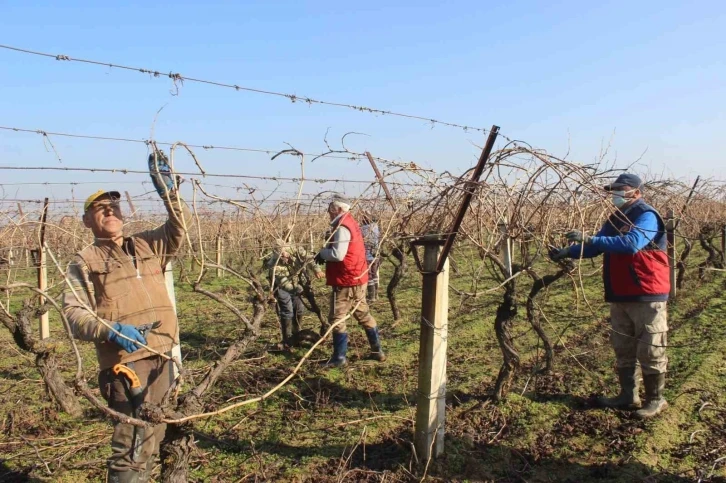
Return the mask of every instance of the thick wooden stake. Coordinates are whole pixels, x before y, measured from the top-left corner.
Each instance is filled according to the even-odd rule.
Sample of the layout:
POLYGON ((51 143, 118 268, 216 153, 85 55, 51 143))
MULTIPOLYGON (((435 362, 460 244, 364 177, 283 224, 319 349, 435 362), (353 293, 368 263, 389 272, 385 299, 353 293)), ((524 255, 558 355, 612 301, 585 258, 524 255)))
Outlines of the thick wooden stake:
MULTIPOLYGON (((177 309, 174 286, 172 262, 170 260, 166 265, 164 269, 165 281, 168 294, 175 313, 177 313, 177 309)), ((172 347, 171 356, 178 359, 181 363, 181 354, 180 345, 177 344, 172 347)), ((173 373, 172 382, 178 377, 179 371, 175 364, 172 365, 174 366, 173 373)), ((179 334, 178 321, 177 323, 177 328, 176 339, 179 339, 179 334)))
POLYGON ((419 373, 414 442, 419 461, 426 461, 441 455, 444 450, 444 434, 445 412, 448 314, 448 294, 449 268, 448 259, 444 262, 442 272, 436 272, 444 240, 438 239, 429 241, 420 241, 424 246, 422 299, 419 362, 419 373))
POLYGON ((726 226, 725 224, 722 228, 721 239, 721 249, 723 261, 726 269, 726 226))
POLYGON ((475 192, 487 161, 494 146, 500 127, 493 125, 479 159, 470 179, 466 185, 463 198, 454 222, 449 231, 447 239, 441 254, 441 258, 438 266, 438 270, 442 270, 444 261, 447 259, 452 248, 457 234, 470 205, 471 200, 475 192))
MULTIPOLYGON (((38 252, 38 289, 44 292, 47 288, 47 270, 46 257, 45 234, 45 230, 49 200, 45 197, 43 211, 40 220, 40 246, 38 252)), ((40 316, 39 330, 41 339, 46 339, 50 337, 49 324, 49 315, 47 311, 40 316)), ((43 305, 46 301, 45 297, 40 296, 40 304, 43 305)))
POLYGON ((224 271, 219 267, 222 263, 222 252, 223 248, 222 243, 222 237, 218 235, 216 238, 216 264, 218 267, 216 270, 216 274, 217 278, 223 277, 224 271))
POLYGON ((377 179, 379 183, 383 189, 387 200, 390 205, 395 212, 396 208, 395 203, 386 183, 377 166, 371 154, 366 151, 365 153, 373 169, 377 179))
POLYGON ((18 211, 21 218, 21 220, 25 216, 21 205, 19 201, 17 204, 18 211))
POLYGON ((669 262, 670 284, 670 291, 669 298, 676 298, 676 274, 677 266, 675 241, 675 228, 676 224, 674 218, 674 213, 672 209, 668 209, 666 217, 667 252, 669 262))
POLYGON ((129 215, 130 217, 134 217, 136 213, 136 211, 132 201, 132 199, 128 191, 125 191, 125 195, 127 199, 128 204, 131 210, 129 215))

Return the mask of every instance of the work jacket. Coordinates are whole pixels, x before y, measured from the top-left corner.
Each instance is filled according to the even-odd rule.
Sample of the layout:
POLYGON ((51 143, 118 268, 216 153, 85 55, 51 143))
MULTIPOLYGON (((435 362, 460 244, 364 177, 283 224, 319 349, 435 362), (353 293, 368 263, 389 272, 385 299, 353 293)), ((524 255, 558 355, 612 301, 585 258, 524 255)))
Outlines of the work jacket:
POLYGON ((181 246, 185 234, 183 218, 188 226, 192 221, 188 206, 172 193, 169 201, 164 202, 170 217, 162 226, 124 238, 123 247, 110 240, 98 240, 75 255, 67 270, 67 276, 73 289, 66 289, 63 295, 63 310, 77 339, 94 342, 100 369, 104 370, 117 364, 131 362, 152 356, 148 349, 140 348, 132 353, 127 352, 114 343, 108 341, 109 329, 98 320, 94 313, 112 326, 115 322, 136 326, 160 321, 162 325, 146 334, 147 345, 159 353, 168 353, 179 341, 177 318, 166 287, 164 268, 181 246))

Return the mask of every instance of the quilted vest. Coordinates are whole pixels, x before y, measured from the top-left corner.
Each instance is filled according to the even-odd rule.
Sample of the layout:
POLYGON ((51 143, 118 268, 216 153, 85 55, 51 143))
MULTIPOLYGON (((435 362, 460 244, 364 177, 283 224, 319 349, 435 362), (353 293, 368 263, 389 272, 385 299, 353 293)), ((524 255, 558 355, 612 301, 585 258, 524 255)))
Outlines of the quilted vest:
POLYGON ((351 239, 348 245, 348 249, 344 259, 340 262, 326 262, 326 285, 333 286, 348 287, 368 284, 368 267, 366 259, 365 248, 361 229, 350 213, 345 213, 333 228, 334 230, 341 226, 345 227, 351 233, 351 239))

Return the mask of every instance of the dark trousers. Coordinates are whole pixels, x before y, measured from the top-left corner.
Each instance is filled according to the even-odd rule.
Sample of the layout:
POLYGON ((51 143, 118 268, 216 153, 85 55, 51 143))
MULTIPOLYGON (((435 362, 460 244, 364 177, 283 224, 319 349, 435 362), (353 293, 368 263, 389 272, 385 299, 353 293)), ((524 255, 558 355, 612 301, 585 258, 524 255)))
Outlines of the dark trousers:
POLYGON ((298 320, 304 315, 305 308, 302 300, 301 295, 291 293, 281 289, 277 289, 275 293, 277 303, 279 319, 298 320))
MULTIPOLYGON (((113 436, 111 441, 112 453, 108 461, 109 468, 119 471, 126 471, 131 470, 140 472, 145 469, 148 461, 153 459, 159 453, 159 446, 164 437, 166 425, 162 424, 143 430, 143 438, 139 438, 142 446, 136 455, 133 450, 134 436, 138 434, 139 428, 129 424, 115 423, 113 436)), ((143 401, 155 404, 161 403, 163 397, 170 386, 171 381, 170 372, 172 364, 164 359, 156 356, 133 362, 133 369, 139 377, 143 390, 143 401)), ((126 415, 133 416, 134 410, 128 390, 129 385, 123 374, 114 375, 111 368, 99 372, 99 387, 110 408, 126 415)))

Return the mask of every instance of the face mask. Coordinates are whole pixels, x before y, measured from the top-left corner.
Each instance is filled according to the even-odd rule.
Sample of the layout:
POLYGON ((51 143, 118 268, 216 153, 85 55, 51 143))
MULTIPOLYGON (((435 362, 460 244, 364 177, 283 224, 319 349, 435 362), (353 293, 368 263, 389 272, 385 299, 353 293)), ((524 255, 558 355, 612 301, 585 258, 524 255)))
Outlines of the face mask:
POLYGON ((618 208, 620 208, 627 204, 629 200, 627 200, 629 199, 624 197, 625 193, 624 191, 613 191, 612 194, 612 203, 618 208))

